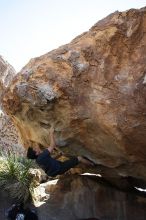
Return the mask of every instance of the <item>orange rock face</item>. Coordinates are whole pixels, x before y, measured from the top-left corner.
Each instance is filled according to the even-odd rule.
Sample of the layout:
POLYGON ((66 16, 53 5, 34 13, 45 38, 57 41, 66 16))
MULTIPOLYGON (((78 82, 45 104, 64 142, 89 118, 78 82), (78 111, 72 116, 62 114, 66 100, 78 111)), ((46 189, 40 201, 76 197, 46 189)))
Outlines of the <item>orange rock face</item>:
POLYGON ((48 53, 42 56, 31 60, 14 79, 6 91, 3 97, 3 106, 5 110, 12 118, 15 124, 18 128, 25 144, 29 140, 41 143, 45 146, 49 145, 49 129, 52 124, 55 128, 55 136, 57 143, 63 151, 69 152, 72 154, 85 155, 96 163, 106 167, 116 169, 119 175, 135 176, 146 180, 146 117, 146 12, 146 8, 138 10, 133 9, 125 12, 116 12, 110 15, 93 26, 88 32, 84 33, 76 38, 70 43, 48 53))

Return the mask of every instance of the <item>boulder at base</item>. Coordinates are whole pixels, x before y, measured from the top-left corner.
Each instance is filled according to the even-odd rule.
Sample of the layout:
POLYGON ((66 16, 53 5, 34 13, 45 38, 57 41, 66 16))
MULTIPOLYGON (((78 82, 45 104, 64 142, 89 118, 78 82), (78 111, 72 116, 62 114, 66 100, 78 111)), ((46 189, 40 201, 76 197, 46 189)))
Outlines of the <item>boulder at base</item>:
POLYGON ((76 220, 90 220, 94 219, 105 220, 125 220, 123 219, 132 220, 146 220, 146 198, 140 196, 133 193, 126 192, 122 192, 113 188, 98 178, 89 177, 85 176, 74 176, 67 176, 57 181, 58 180, 49 181, 48 183, 42 184, 42 186, 39 186, 41 193, 43 187, 46 191, 48 198, 41 205, 36 203, 40 207, 37 207, 38 214, 39 216, 39 220, 76 220))

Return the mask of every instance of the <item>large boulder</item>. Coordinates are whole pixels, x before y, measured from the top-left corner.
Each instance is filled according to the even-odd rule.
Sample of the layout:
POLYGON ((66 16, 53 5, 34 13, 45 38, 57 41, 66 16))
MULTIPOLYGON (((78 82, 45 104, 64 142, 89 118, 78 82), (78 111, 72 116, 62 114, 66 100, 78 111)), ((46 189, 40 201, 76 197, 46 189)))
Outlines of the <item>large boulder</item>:
POLYGON ((133 9, 123 12, 116 12, 110 15, 93 26, 88 32, 84 33, 76 38, 70 43, 39 57, 30 60, 30 61, 13 80, 5 92, 3 98, 3 107, 20 131, 24 145, 29 141, 39 142, 46 147, 49 143, 49 129, 52 124, 55 128, 55 136, 57 143, 64 152, 77 155, 84 155, 97 164, 103 166, 108 172, 107 176, 114 171, 118 176, 132 176, 146 180, 146 95, 145 97, 146 88, 146 7, 139 10, 133 9))

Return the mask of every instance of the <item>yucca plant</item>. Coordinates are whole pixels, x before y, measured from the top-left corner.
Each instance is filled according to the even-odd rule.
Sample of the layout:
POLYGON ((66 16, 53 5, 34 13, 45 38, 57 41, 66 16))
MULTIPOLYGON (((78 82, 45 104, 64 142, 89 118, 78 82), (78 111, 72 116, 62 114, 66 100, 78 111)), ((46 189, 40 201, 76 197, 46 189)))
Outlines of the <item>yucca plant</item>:
POLYGON ((11 197, 14 198, 19 201, 25 202, 31 198, 32 193, 34 185, 33 178, 29 171, 29 170, 33 165, 31 161, 18 155, 14 154, 11 153, 13 152, 8 151, 7 153, 3 154, 1 152, 0 171, 0 188, 2 188, 8 191, 11 197))

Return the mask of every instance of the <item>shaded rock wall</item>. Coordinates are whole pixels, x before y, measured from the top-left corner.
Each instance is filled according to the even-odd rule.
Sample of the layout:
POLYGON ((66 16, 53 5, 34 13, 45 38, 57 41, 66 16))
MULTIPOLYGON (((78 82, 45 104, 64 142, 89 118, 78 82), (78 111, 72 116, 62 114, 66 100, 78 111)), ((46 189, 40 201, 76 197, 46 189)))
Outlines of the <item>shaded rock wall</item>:
POLYGON ((47 147, 50 141, 48 134, 50 126, 54 124, 55 130, 55 137, 59 146, 61 146, 63 151, 72 154, 85 155, 96 163, 112 169, 116 169, 117 175, 128 176, 132 176, 146 180, 146 141, 145 137, 146 131, 146 98, 145 94, 146 88, 146 7, 139 10, 134 9, 124 12, 116 12, 110 15, 93 26, 88 32, 84 33, 76 38, 70 43, 48 53, 44 55, 31 60, 14 79, 6 91, 3 97, 3 107, 13 120, 20 132, 25 145, 30 141, 38 142, 47 147))
POLYGON ((16 74, 16 72, 12 66, 0 56, 0 96, 1 94, 4 89, 5 88, 7 87, 12 80, 12 79, 16 74))
POLYGON ((3 150, 1 151, 6 152, 8 150, 12 151, 19 154, 23 154, 24 152, 24 148, 23 148, 18 135, 18 131, 17 130, 12 122, 12 120, 6 115, 2 113, 0 115, 0 150, 3 150))
POLYGON ((122 192, 115 189, 102 182, 103 181, 98 179, 94 179, 84 176, 67 176, 66 178, 60 179, 55 185, 55 181, 51 181, 45 184, 41 184, 46 188, 46 192, 48 195, 48 199, 41 205, 37 208, 39 217, 40 220, 54 220, 52 219, 61 220, 76 220, 89 219, 96 218, 100 220, 125 220, 123 219, 132 220, 144 220, 146 217, 146 198, 135 194, 130 194, 127 192, 122 192))
MULTIPOLYGON (((146 198, 134 193, 124 192, 115 189, 102 181, 102 179, 84 176, 78 176, 74 175, 72 176, 67 176, 59 180, 55 180, 44 183, 38 186, 37 192, 41 194, 41 203, 35 200, 36 210, 38 214, 39 220, 92 220, 96 219, 103 220, 146 220, 146 198), (47 196, 43 198, 43 192, 45 191, 47 196)), ((6 192, 0 190, 0 219, 2 220, 6 219, 5 214, 6 210, 13 204, 16 203, 16 200, 12 200, 6 192)), ((33 207, 32 204, 26 204, 29 208, 33 207)))
POLYGON ((0 56, 0 150, 7 151, 5 150, 10 149, 16 152, 23 152, 23 149, 18 136, 18 132, 16 129, 9 116, 1 112, 1 95, 7 87, 12 80, 13 78, 16 74, 16 72, 12 66, 0 56))

